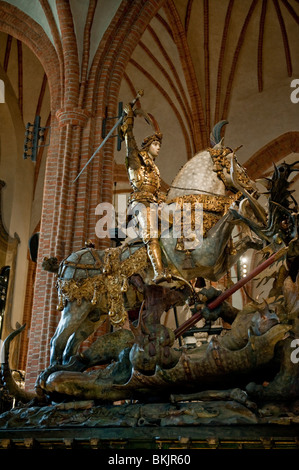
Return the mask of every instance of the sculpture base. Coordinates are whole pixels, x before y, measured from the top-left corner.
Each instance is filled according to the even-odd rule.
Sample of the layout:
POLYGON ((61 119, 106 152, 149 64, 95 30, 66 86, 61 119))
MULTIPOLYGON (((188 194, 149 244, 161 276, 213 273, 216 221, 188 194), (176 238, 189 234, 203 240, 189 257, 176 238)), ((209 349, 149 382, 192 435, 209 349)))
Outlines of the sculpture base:
POLYGON ((299 400, 289 405, 266 404, 263 408, 252 410, 234 400, 229 401, 204 401, 176 403, 152 403, 148 404, 130 403, 115 405, 95 405, 92 401, 65 403, 42 407, 16 408, 0 415, 0 448, 67 449, 227 449, 299 449, 299 400))

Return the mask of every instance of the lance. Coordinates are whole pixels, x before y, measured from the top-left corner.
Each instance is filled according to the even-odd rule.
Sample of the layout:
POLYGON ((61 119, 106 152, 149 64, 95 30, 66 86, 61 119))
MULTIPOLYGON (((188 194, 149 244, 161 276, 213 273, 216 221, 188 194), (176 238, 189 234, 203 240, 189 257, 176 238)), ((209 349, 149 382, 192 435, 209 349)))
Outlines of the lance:
MULTIPOLYGON (((272 255, 258 266, 250 273, 221 294, 217 298, 212 301, 207 303, 207 307, 211 310, 216 308, 234 293, 242 287, 248 282, 267 268, 275 262, 281 259, 288 251, 288 247, 284 247, 272 255)), ((177 338, 187 331, 191 327, 197 323, 202 317, 202 310, 198 310, 195 314, 183 323, 178 328, 174 330, 175 338, 177 338)))
MULTIPOLYGON (((76 181, 81 175, 85 169, 89 164, 104 145, 106 142, 110 137, 116 128, 121 124, 123 119, 125 115, 124 111, 121 116, 112 128, 96 150, 93 154, 80 172, 74 180, 73 183, 77 182, 76 181)), ((130 104, 132 108, 133 107, 139 99, 139 98, 143 96, 144 92, 143 90, 139 90, 136 96, 130 104)))

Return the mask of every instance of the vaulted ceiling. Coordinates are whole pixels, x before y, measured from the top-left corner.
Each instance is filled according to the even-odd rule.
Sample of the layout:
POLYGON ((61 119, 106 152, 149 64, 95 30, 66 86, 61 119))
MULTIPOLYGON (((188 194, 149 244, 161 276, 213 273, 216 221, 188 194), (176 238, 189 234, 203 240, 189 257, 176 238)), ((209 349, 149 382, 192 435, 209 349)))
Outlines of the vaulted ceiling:
MULTIPOLYGON (((153 115, 165 136, 159 164, 163 178, 169 184, 181 166, 198 151, 209 145, 209 135, 214 123, 225 118, 230 123, 225 128, 225 142, 232 147, 243 146, 238 155, 242 162, 247 161, 262 148, 290 131, 297 131, 299 107, 290 101, 291 80, 299 76, 298 42, 299 38, 299 1, 294 0, 167 0, 147 27, 126 68, 119 95, 119 101, 128 102, 140 87, 146 91, 141 101, 142 108, 153 115)), ((46 76, 39 62, 27 46, 6 34, 0 33, 0 63, 11 82, 19 104, 20 113, 24 122, 33 121, 36 114, 41 113, 43 126, 49 121, 50 100, 46 76)), ((89 68, 105 31, 122 1, 100 0, 95 2, 70 0, 77 41, 78 55, 81 61, 85 26, 90 21, 90 45, 89 68)), ((55 0, 42 0, 34 2, 11 0, 7 2, 21 9, 42 26, 52 43, 59 41, 60 27, 55 0), (56 26, 57 38, 55 33, 51 19, 56 26)), ((147 125, 139 120, 136 126, 137 137, 141 139, 145 132, 150 132, 147 125)), ((115 155, 117 164, 122 165, 124 156, 123 150, 115 155)), ((293 152, 298 151, 297 139, 293 146, 293 152)))
POLYGON ((166 2, 148 26, 127 67, 121 95, 125 99, 129 89, 136 89, 142 85, 147 89, 141 105, 154 114, 165 136, 165 145, 172 147, 172 168, 169 169, 169 157, 164 168, 161 160, 163 176, 167 169, 173 177, 184 158, 190 158, 196 152, 209 145, 209 134, 214 124, 224 118, 230 122, 225 129, 225 142, 232 147, 244 146, 239 152, 239 158, 244 162, 262 147, 286 132, 297 129, 299 110, 290 100, 290 85, 292 77, 299 76, 299 58, 297 46, 299 38, 299 5, 296 0, 284 1, 273 0, 263 1, 213 0, 207 1, 177 0, 166 2))

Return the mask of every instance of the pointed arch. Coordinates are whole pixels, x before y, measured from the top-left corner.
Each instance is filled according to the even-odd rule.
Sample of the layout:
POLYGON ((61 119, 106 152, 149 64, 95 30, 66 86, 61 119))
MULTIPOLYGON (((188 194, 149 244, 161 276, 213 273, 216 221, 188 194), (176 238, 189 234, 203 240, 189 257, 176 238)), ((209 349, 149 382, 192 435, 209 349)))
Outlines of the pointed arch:
POLYGON ((244 164, 251 178, 255 179, 263 175, 267 169, 271 167, 273 163, 277 162, 284 158, 291 153, 299 153, 299 131, 290 131, 279 136, 268 143, 260 149, 244 164))
POLYGON ((52 43, 41 26, 25 13, 16 7, 8 3, 2 2, 1 7, 0 26, 0 30, 12 36, 26 44, 30 48, 40 61, 48 77, 50 92, 52 109, 56 110, 59 106, 60 95, 61 91, 57 86, 60 80, 59 73, 60 68, 58 55, 52 43))

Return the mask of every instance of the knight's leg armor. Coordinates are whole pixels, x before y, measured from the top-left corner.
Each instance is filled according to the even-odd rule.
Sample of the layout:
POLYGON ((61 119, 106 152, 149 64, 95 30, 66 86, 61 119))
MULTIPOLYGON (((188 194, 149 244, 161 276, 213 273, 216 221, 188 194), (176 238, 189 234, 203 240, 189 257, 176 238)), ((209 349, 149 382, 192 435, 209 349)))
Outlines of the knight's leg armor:
POLYGON ((157 216, 157 206, 153 205, 152 206, 138 203, 138 204, 131 205, 139 224, 140 235, 147 248, 147 253, 152 265, 154 272, 153 282, 157 283, 170 280, 171 276, 166 273, 163 267, 160 245, 158 239, 159 234, 157 216))
POLYGON ((158 239, 151 239, 147 244, 147 250, 148 256, 151 262, 154 271, 154 275, 153 282, 158 283, 169 279, 168 278, 167 275, 164 270, 161 255, 161 251, 158 239))

